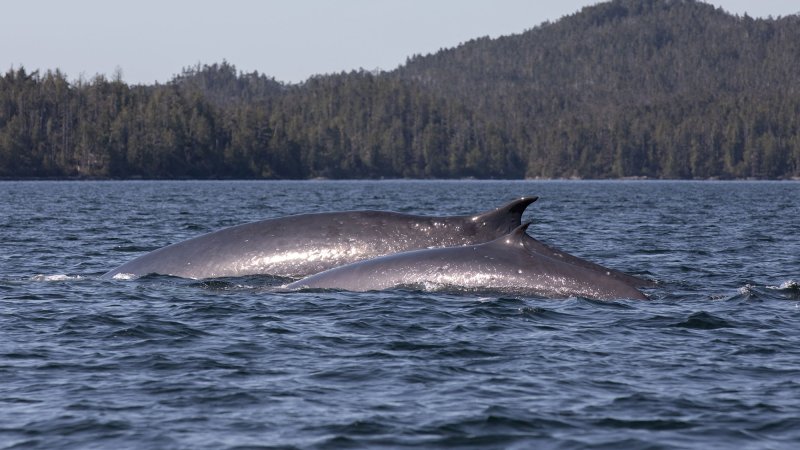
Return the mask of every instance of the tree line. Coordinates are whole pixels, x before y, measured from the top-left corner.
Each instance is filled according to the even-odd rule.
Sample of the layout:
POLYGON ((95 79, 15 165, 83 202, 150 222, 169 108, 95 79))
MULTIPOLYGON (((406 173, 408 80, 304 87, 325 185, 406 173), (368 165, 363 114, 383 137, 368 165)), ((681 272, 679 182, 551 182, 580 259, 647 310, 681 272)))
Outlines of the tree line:
POLYGON ((199 178, 408 178, 637 177, 668 178, 790 178, 800 174, 800 17, 757 19, 733 16, 706 4, 688 0, 617 0, 589 7, 553 23, 546 23, 520 34, 493 39, 481 38, 429 55, 412 55, 402 67, 390 72, 357 71, 315 76, 300 84, 285 84, 260 73, 242 73, 227 62, 189 67, 165 84, 132 85, 102 76, 70 82, 60 70, 27 72, 24 68, 10 69, 0 79, 0 177, 199 178))

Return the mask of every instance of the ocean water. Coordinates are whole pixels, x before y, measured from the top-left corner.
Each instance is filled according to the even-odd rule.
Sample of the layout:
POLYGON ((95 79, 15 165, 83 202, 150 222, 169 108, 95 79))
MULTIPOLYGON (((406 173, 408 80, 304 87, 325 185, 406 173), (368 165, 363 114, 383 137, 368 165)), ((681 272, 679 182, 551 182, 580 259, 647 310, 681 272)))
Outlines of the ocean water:
POLYGON ((800 443, 800 182, 532 181, 250 181, 0 182, 0 449, 100 449, 457 448, 796 449, 800 443), (647 301, 601 301, 477 295, 402 290, 366 293, 330 292, 274 292, 285 280, 265 276, 198 281, 154 276, 130 281, 98 279, 102 273, 149 250, 230 225, 296 213, 356 209, 381 209, 424 214, 466 214, 487 210, 524 194, 541 196, 525 213, 530 235, 584 258, 656 281, 647 301))

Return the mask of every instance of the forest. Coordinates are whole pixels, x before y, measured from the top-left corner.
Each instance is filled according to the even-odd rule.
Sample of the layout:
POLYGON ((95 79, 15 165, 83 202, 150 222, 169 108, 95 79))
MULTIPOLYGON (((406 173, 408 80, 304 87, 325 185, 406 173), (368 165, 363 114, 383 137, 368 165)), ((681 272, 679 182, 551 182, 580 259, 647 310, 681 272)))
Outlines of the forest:
POLYGON ((429 55, 412 55, 396 70, 316 75, 299 84, 285 84, 265 74, 240 72, 229 62, 189 66, 165 84, 129 85, 119 76, 73 80, 58 69, 42 72, 13 67, 0 77, 0 178, 268 178, 272 179, 339 178, 658 178, 783 179, 800 178, 800 16, 760 19, 737 16, 695 0, 612 0, 517 34, 491 39, 485 36, 429 55))

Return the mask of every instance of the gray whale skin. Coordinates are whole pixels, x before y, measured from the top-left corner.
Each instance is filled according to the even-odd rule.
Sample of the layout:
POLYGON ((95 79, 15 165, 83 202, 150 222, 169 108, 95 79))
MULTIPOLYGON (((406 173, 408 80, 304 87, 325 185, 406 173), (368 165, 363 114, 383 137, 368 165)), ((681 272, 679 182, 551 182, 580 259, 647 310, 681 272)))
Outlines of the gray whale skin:
POLYGON ((167 275, 194 279, 243 276, 261 274, 298 278, 352 262, 413 249, 460 246, 490 241, 509 232, 520 225, 522 212, 539 197, 521 197, 493 210, 470 216, 423 216, 381 211, 356 211, 311 213, 264 220, 226 228, 167 246, 143 255, 104 274, 101 278, 135 278, 150 274, 167 275))
POLYGON ((577 297, 602 300, 623 299, 648 299, 645 295, 628 283, 605 272, 569 263, 531 250, 526 229, 530 223, 525 223, 508 234, 487 243, 457 247, 426 249, 393 254, 334 268, 286 285, 286 289, 330 289, 356 291, 371 291, 403 287, 417 287, 499 292, 515 295, 532 295, 552 298, 577 297))

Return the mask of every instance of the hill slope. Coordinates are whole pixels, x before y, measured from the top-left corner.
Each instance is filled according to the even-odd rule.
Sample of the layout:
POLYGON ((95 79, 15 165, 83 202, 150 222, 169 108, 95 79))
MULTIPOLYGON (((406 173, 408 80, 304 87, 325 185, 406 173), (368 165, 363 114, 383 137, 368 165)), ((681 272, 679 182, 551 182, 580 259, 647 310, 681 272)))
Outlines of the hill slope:
POLYGON ((448 97, 457 99, 506 125, 522 155, 528 155, 528 175, 581 175, 612 176, 643 175, 667 177, 716 176, 779 176, 798 171, 798 99, 800 95, 800 18, 792 16, 776 20, 760 20, 732 16, 709 5, 692 1, 642 0, 619 0, 586 8, 555 23, 542 25, 519 35, 490 39, 479 39, 433 55, 413 57, 398 73, 448 97))

